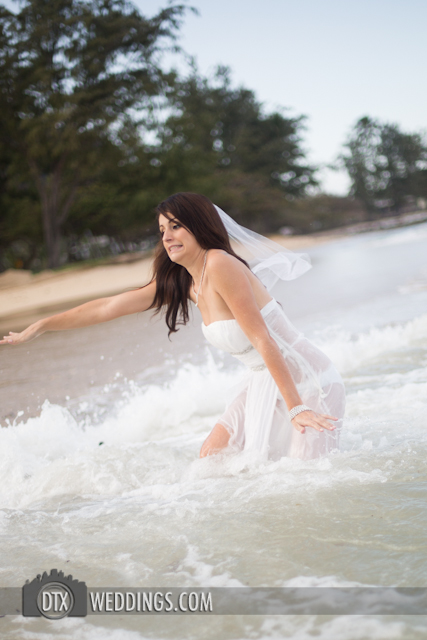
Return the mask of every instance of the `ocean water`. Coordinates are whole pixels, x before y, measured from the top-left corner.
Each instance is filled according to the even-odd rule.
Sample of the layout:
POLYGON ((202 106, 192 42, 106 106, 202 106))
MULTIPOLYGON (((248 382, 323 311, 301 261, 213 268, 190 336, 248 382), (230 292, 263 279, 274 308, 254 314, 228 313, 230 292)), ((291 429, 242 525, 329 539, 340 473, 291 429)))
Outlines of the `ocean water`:
MULTIPOLYGON (((286 312, 300 329, 331 357, 344 378, 348 396, 341 452, 312 462, 282 458, 275 462, 249 460, 242 454, 198 459, 200 446, 222 411, 229 387, 243 374, 239 364, 205 344, 198 316, 169 343, 163 324, 144 314, 77 331, 45 335, 31 344, 0 351, 1 426, 0 433, 0 586, 18 586, 53 566, 93 586, 129 587, 338 586, 427 587, 427 418, 427 224, 361 235, 310 249, 313 271, 275 291, 286 312)), ((427 637, 427 616, 270 616, 94 617, 54 621, 9 616, 0 620, 0 631, 7 638, 41 639, 54 638, 125 640, 194 638, 363 640, 421 639, 427 637)))

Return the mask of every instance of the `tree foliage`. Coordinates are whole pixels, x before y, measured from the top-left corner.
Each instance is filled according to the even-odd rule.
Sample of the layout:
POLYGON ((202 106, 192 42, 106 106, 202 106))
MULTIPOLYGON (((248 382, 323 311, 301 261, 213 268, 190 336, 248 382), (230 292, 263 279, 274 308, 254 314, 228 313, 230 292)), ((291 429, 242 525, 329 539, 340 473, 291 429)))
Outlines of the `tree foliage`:
POLYGON ((304 116, 291 116, 284 111, 267 112, 249 88, 233 86, 229 68, 220 66, 212 76, 204 78, 193 64, 187 77, 162 70, 161 57, 166 48, 174 48, 186 5, 169 5, 152 18, 143 17, 128 0, 21 0, 19 13, 13 14, 0 4, 0 269, 15 261, 3 258, 9 252, 20 254, 20 266, 32 267, 36 253, 50 268, 59 265, 62 244, 85 234, 118 236, 124 241, 142 239, 157 203, 172 193, 186 190, 204 193, 244 225, 266 233, 287 225, 300 232, 317 231, 364 218, 360 203, 374 216, 386 207, 398 211, 410 196, 427 196, 427 150, 421 135, 402 133, 396 125, 385 125, 369 118, 361 118, 350 135, 342 161, 352 180, 352 198, 340 198, 318 193, 317 169, 308 163, 303 144, 304 116))
POLYGON ((26 0, 16 15, 0 7, 0 38, 2 47, 0 57, 1 162, 3 189, 11 187, 10 182, 32 183, 38 196, 45 242, 51 267, 58 266, 62 228, 83 187, 100 180, 107 158, 113 153, 128 113, 133 109, 149 110, 152 98, 163 94, 173 78, 160 70, 157 57, 166 43, 174 40, 184 9, 182 5, 169 6, 150 19, 144 18, 127 0, 26 0))
POLYGON ((229 68, 219 67, 212 78, 201 77, 195 68, 188 78, 178 80, 169 96, 171 114, 159 127, 158 144, 147 149, 152 165, 157 167, 157 181, 164 195, 183 190, 201 191, 212 198, 243 223, 265 230, 284 223, 289 200, 306 195, 308 187, 317 185, 314 168, 307 164, 301 144, 301 133, 303 129, 303 117, 286 117, 280 113, 264 114, 261 104, 256 100, 253 92, 245 88, 232 88, 229 68))
POLYGON ((345 146, 347 153, 343 154, 342 161, 349 174, 352 183, 351 194, 361 200, 371 216, 377 214, 382 210, 399 213, 409 197, 425 197, 427 193, 427 145, 420 134, 409 134, 402 132, 396 124, 384 124, 368 117, 363 117, 355 125, 345 146))

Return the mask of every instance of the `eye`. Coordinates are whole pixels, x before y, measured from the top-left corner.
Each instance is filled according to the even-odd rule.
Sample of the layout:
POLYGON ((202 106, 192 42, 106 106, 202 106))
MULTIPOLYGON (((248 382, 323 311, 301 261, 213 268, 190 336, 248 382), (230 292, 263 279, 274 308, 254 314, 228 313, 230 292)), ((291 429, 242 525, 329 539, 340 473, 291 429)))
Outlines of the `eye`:
POLYGON ((173 226, 173 229, 177 229, 181 227, 181 225, 177 223, 176 222, 173 226))

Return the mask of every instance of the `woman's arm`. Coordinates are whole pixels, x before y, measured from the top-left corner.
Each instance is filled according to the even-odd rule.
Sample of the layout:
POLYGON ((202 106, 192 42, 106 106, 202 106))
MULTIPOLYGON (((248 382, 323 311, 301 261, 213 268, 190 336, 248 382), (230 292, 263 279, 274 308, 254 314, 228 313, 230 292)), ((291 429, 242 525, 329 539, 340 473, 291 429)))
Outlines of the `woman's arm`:
MULTIPOLYGON (((286 362, 276 342, 271 338, 266 325, 257 305, 250 281, 245 266, 232 257, 218 252, 211 256, 210 262, 209 279, 217 293, 221 296, 255 349, 259 352, 277 385, 285 401, 289 411, 296 406, 303 404, 286 362)), ((305 433, 305 427, 309 426, 320 431, 324 429, 332 430, 336 428, 327 421, 338 419, 331 416, 325 416, 312 411, 304 411, 293 418, 292 423, 301 433, 305 433)))
POLYGON ((1 340, 0 344, 20 344, 31 340, 48 331, 58 331, 79 328, 105 322, 126 315, 147 310, 153 302, 156 290, 156 284, 154 280, 143 288, 104 298, 97 299, 81 305, 62 313, 39 320, 20 333, 11 332, 1 340))

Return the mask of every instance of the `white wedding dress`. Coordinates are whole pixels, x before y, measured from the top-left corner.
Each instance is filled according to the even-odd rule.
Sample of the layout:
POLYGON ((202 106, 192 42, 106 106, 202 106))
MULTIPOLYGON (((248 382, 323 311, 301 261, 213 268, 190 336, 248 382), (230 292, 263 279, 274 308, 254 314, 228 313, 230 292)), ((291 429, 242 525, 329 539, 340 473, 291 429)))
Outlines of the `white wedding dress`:
POLYGON ((275 382, 259 354, 251 344, 235 319, 213 322, 207 326, 202 323, 202 329, 205 337, 212 345, 231 354, 247 366, 249 371, 219 421, 231 434, 229 445, 240 450, 255 452, 271 459, 278 459, 283 456, 305 459, 316 458, 339 448, 339 436, 345 405, 345 392, 341 377, 327 356, 307 340, 291 323, 276 300, 272 299, 260 310, 271 335, 278 345, 289 368, 303 403, 318 413, 327 414, 338 418, 335 430, 319 432, 307 427, 304 434, 299 433, 290 422, 286 405, 275 382))

